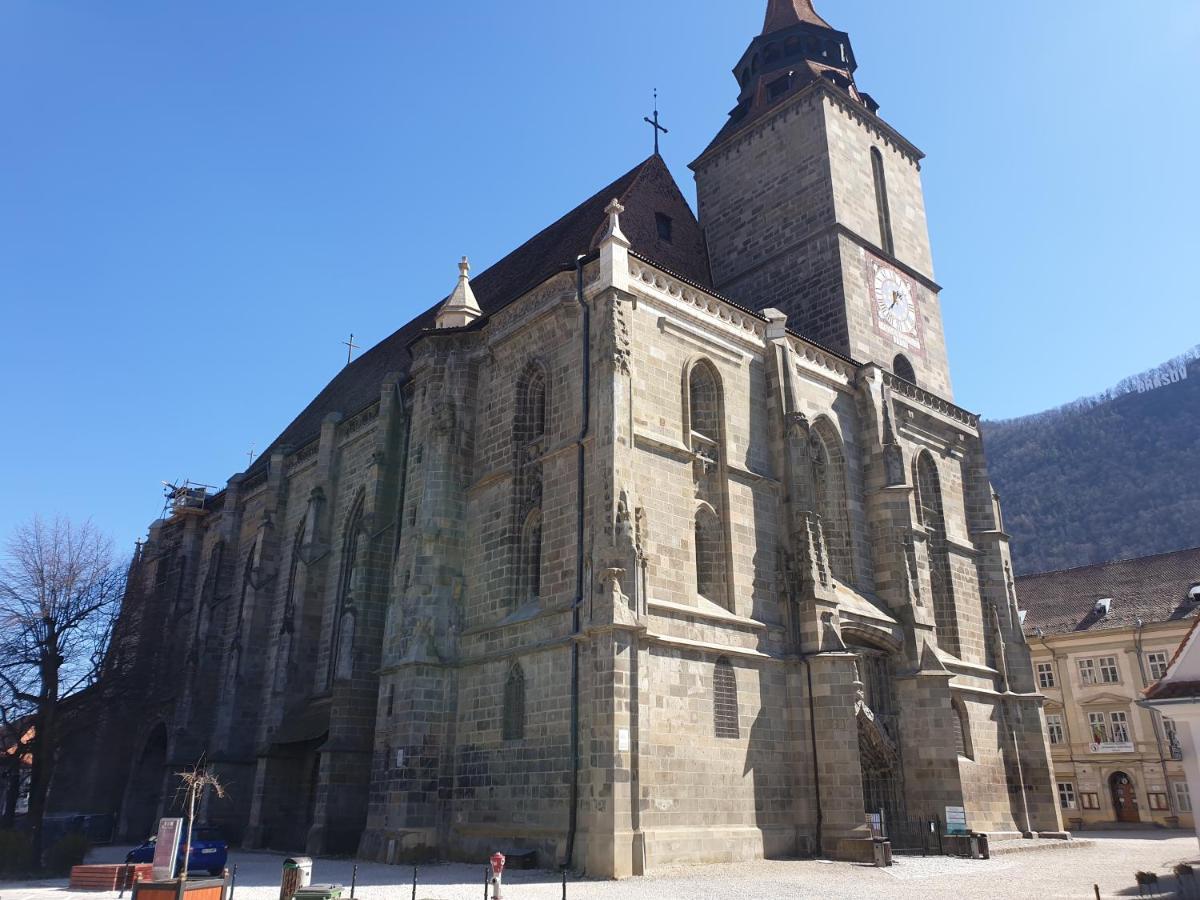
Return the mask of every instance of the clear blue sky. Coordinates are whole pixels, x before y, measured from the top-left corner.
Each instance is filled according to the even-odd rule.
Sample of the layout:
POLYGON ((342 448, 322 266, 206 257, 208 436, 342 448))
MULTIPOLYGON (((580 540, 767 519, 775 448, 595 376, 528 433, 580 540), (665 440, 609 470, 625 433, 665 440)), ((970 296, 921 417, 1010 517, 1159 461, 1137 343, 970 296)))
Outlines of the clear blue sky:
MULTIPOLYGON (((4 0, 0 48, 0 302, 3 316, 0 536, 34 513, 89 516, 127 547, 161 509, 159 480, 186 477, 219 485, 244 466, 250 445, 262 450, 343 364, 348 333, 369 347, 450 290, 464 252, 479 270, 649 154, 650 91, 657 85, 668 135, 663 152, 689 198, 694 195, 688 164, 719 128, 737 93, 730 69, 760 26, 766 0, 611 0, 603 4, 537 0, 440 3, 175 0, 4 0)), ((882 103, 881 114, 929 155, 923 173, 958 402, 995 418, 1037 411, 1097 390, 1197 343, 1200 148, 1200 4, 1192 0, 1004 0, 818 0, 818 10, 853 37, 860 85, 882 103)))

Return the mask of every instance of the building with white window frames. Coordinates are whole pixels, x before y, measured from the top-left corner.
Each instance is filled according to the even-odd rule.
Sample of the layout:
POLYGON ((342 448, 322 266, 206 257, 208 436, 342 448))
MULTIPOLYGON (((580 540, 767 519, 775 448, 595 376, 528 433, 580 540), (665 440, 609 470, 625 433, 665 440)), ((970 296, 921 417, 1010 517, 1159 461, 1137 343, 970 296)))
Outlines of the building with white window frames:
POLYGON ((1180 729, 1165 708, 1152 710, 1138 706, 1143 690, 1166 674, 1171 657, 1200 610, 1200 548, 1160 555, 1017 578, 1017 584, 1031 650, 1036 684, 1045 697, 1046 728, 1055 774, 1056 793, 1065 824, 1074 830, 1113 824, 1194 827, 1191 799, 1183 764, 1180 729))

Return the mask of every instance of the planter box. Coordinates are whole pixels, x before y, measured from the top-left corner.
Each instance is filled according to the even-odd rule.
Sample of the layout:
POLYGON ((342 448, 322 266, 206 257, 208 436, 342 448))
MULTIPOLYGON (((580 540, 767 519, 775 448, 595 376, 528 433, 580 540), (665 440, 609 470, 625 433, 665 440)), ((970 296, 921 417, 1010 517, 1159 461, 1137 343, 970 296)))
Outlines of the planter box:
POLYGON ((122 864, 82 865, 71 867, 69 886, 71 890, 84 891, 117 891, 130 889, 136 879, 148 879, 152 877, 152 864, 122 864))
POLYGON ((132 896, 132 900, 226 900, 228 885, 227 880, 219 878, 200 878, 183 881, 176 879, 165 881, 139 881, 134 884, 132 896))

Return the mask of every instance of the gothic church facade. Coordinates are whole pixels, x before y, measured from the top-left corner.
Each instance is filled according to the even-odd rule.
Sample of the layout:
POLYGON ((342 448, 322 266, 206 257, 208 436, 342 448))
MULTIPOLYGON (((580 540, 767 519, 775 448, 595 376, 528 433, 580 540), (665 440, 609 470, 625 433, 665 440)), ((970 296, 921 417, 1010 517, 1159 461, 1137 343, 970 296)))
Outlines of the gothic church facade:
POLYGON ((624 876, 672 863, 823 853, 854 859, 870 853, 865 814, 882 812, 886 828, 963 806, 971 828, 996 833, 1059 833, 1042 711, 1019 621, 1006 533, 987 473, 978 417, 954 404, 922 197, 919 151, 879 116, 877 104, 857 87, 851 42, 802 0, 770 0, 764 29, 735 68, 740 93, 729 121, 695 162, 698 219, 656 154, 475 278, 464 261, 451 296, 346 367, 246 473, 155 523, 138 556, 108 670, 140 666, 135 703, 96 726, 97 753, 77 767, 78 791, 119 812, 122 830, 140 837, 170 803, 170 773, 204 753, 232 788, 205 813, 247 845, 357 854, 382 861, 482 856, 498 847, 536 849, 543 865, 570 864, 598 876, 624 876), (121 778, 102 777, 103 759, 117 759, 121 778))

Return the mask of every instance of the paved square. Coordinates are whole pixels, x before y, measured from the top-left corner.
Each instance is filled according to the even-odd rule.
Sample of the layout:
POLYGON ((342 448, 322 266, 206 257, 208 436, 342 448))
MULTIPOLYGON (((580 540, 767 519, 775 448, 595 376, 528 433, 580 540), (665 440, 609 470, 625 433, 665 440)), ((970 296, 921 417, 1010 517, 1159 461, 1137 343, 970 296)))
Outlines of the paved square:
MULTIPOLYGON (((1172 865, 1199 857, 1196 836, 1178 831, 1087 833, 1081 846, 1007 853, 984 862, 942 857, 900 857, 894 867, 884 870, 838 862, 812 861, 765 861, 728 865, 665 868, 644 878, 621 881, 568 881, 569 900, 673 900, 684 897, 702 900, 774 900, 778 898, 840 898, 885 897, 959 900, 979 898, 1093 898, 1092 884, 1099 884, 1102 898, 1136 895, 1135 870, 1157 871, 1167 892, 1172 865)), ((484 896, 483 880, 485 867, 446 863, 420 867, 417 897, 423 900, 478 900, 484 896)), ((230 858, 239 866, 234 900, 277 900, 282 854, 235 851, 230 858)), ((411 868, 360 862, 356 895, 357 900, 412 900, 411 868)), ((556 900, 562 896, 560 877, 555 872, 509 872, 504 891, 505 900, 556 900)), ((0 900, 115 900, 117 893, 76 894, 66 890, 65 880, 22 884, 0 882, 0 900)), ((349 884, 354 862, 344 859, 317 859, 314 881, 349 884)), ((120 861, 126 848, 98 848, 89 862, 120 861)))

